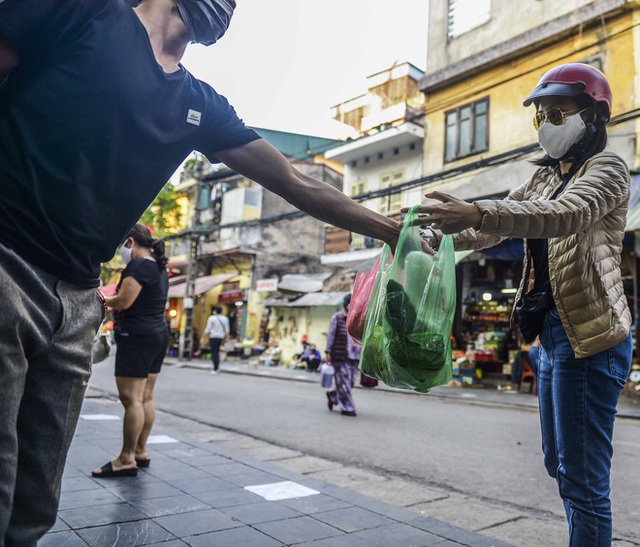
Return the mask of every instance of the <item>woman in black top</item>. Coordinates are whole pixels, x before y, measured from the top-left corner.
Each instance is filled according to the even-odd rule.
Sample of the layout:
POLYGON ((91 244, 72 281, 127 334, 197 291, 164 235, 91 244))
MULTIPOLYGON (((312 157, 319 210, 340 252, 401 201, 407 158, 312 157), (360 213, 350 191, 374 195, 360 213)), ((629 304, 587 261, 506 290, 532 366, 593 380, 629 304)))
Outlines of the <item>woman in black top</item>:
POLYGON ((94 477, 136 476, 140 467, 147 467, 150 463, 145 445, 155 418, 153 391, 167 348, 169 335, 164 313, 168 290, 168 277, 165 267, 167 262, 163 242, 153 239, 148 228, 141 224, 136 224, 119 250, 121 258, 126 265, 117 288, 116 295, 107 299, 108 306, 114 311, 115 323, 116 354, 115 375, 120 400, 124 406, 123 443, 121 453, 117 458, 92 472, 94 477))

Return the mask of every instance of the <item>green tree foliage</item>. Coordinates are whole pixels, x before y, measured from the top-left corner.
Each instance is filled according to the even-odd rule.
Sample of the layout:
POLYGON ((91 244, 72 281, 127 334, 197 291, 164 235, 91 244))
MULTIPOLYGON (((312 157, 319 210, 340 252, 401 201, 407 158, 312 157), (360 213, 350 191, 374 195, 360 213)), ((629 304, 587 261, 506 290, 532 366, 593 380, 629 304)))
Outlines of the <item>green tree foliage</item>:
POLYGON ((168 182, 140 218, 140 222, 151 228, 155 233, 154 237, 159 239, 175 233, 181 230, 182 212, 181 207, 177 200, 178 196, 171 182, 168 182))
MULTIPOLYGON (((183 215, 181 207, 177 199, 180 196, 175 192, 174 187, 169 181, 158 194, 154 200, 140 218, 139 222, 151 228, 154 233, 154 238, 161 239, 171 234, 179 232, 182 228, 181 223, 183 215)), ((102 264, 102 269, 100 277, 103 284, 107 284, 115 282, 116 275, 124 269, 124 267, 118 253, 109 262, 102 264)))
POLYGON ((193 177, 198 178, 204 168, 209 162, 203 154, 197 152, 193 152, 188 159, 184 162, 183 167, 183 171, 187 173, 193 177))

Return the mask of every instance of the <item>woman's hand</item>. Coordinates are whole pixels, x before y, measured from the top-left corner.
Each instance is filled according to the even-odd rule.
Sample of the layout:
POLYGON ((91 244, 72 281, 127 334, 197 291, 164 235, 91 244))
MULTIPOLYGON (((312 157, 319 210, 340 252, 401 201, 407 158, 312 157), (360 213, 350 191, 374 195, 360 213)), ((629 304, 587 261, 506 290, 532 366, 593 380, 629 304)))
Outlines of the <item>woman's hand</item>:
MULTIPOLYGON (((427 217, 420 217, 418 224, 425 224, 438 230, 445 234, 453 234, 469 228, 479 229, 482 221, 482 214, 475 204, 467 202, 449 194, 435 191, 424 195, 426 198, 440 201, 442 203, 420 206, 419 213, 430 215, 427 217)), ((403 208, 402 212, 408 212, 410 208, 403 208)))

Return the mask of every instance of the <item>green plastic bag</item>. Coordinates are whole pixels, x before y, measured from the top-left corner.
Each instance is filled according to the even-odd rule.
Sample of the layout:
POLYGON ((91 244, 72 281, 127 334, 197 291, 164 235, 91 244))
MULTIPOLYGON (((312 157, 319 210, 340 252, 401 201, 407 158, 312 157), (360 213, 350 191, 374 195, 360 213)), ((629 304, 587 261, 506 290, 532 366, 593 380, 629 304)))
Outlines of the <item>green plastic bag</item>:
POLYGON ((455 264, 452 236, 442 236, 437 254, 433 256, 423 252, 418 226, 414 226, 420 206, 414 206, 405 218, 394 258, 387 244, 383 249, 366 317, 359 368, 364 374, 380 380, 392 387, 413 389, 419 392, 427 392, 432 388, 446 383, 452 379, 452 361, 450 335, 455 311, 456 297, 455 264))

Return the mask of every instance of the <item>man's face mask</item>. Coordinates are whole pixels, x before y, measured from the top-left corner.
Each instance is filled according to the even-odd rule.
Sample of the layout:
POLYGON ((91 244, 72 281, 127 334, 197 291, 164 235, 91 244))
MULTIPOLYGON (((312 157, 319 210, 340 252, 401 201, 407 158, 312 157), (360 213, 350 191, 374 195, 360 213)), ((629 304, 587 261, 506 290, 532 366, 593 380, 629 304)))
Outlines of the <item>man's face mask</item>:
POLYGON ((177 5, 180 15, 183 20, 188 31, 192 42, 199 43, 205 45, 211 45, 224 35, 229 25, 235 6, 235 1, 231 0, 177 0, 177 5))

